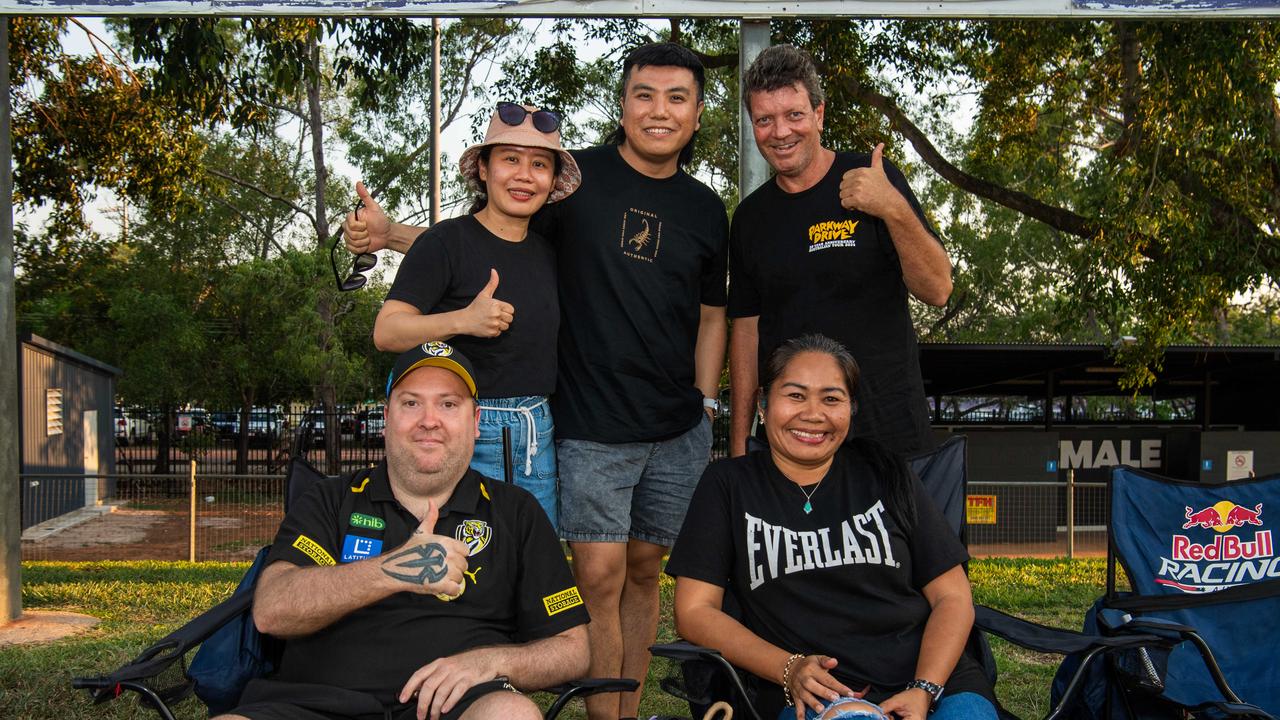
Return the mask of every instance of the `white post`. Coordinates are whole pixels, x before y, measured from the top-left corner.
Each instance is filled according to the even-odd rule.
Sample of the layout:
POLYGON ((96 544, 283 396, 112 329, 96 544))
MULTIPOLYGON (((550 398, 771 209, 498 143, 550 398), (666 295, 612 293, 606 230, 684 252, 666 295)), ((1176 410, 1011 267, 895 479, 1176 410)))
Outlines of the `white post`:
MULTIPOLYGON (((739 155, 739 198, 744 198, 769 178, 769 167, 756 148, 752 128, 751 120, 740 100, 739 104, 740 124, 739 155)), ((770 46, 770 24, 768 19, 742 19, 740 25, 739 88, 743 87, 741 81, 747 69, 761 51, 770 46)))

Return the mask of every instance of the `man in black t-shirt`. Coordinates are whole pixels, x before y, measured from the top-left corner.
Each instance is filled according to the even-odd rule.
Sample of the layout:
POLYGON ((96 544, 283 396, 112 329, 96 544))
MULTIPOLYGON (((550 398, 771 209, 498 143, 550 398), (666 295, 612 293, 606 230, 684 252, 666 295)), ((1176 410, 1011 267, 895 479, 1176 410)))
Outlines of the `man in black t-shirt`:
MULTIPOLYGON (((531 225, 556 247, 561 316, 556 391, 552 398, 560 479, 560 529, 572 547, 575 574, 590 612, 591 675, 631 677, 643 683, 658 622, 658 581, 662 558, 678 533, 691 495, 709 458, 719 379, 724 364, 727 245, 727 219, 717 194, 682 170, 689 161, 703 106, 704 69, 694 54, 679 45, 663 43, 635 48, 624 62, 620 126, 604 145, 572 153, 583 173, 583 185, 565 200, 547 205, 531 225)), ((389 247, 404 253, 421 230, 390 221, 371 198, 364 198, 365 209, 345 222, 348 249, 359 254, 389 247)), ((641 690, 623 695, 595 695, 586 699, 592 720, 637 716, 641 690)))
POLYGON ((760 368, 776 347, 789 338, 817 331, 839 341, 851 350, 862 369, 855 434, 872 435, 897 452, 910 453, 931 448, 928 411, 920 373, 917 343, 907 301, 907 293, 930 305, 944 305, 951 292, 951 264, 899 169, 882 158, 882 144, 870 154, 837 153, 821 145, 825 103, 815 67, 807 53, 785 44, 764 50, 744 75, 743 94, 758 149, 777 175, 744 199, 733 216, 730 237, 730 275, 729 316, 734 318, 730 352, 732 399, 731 455, 743 455, 752 420, 760 368))
POLYGON ((587 614, 553 529, 531 494, 514 485, 496 482, 468 469, 478 425, 474 372, 463 354, 443 342, 430 342, 400 355, 389 378, 386 414, 386 460, 373 469, 321 482, 305 494, 283 522, 256 586, 253 609, 255 623, 262 632, 286 639, 282 661, 271 678, 251 681, 229 718, 314 720, 434 717, 448 718, 541 718, 539 708, 515 688, 540 689, 583 675, 588 665, 587 614))

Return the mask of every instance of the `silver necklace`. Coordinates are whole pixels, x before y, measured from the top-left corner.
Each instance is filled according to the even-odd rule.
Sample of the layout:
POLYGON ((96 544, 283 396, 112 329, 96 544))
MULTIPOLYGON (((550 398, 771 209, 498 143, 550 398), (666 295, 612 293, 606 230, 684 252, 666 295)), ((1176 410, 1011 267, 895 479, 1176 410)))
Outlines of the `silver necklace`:
POLYGON ((798 489, 805 495, 806 501, 803 507, 803 509, 806 514, 810 514, 812 511, 811 499, 825 479, 825 477, 815 485, 811 491, 806 492, 803 486, 797 485, 798 489))

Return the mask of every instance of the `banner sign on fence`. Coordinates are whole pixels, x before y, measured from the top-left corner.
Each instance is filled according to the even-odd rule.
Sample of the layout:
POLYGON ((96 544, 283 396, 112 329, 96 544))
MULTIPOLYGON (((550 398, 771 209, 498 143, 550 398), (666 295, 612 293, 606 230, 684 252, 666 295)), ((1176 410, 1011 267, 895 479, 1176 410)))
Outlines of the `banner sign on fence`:
POLYGON ((997 523, 997 495, 966 495, 966 523, 973 525, 993 525, 997 523))

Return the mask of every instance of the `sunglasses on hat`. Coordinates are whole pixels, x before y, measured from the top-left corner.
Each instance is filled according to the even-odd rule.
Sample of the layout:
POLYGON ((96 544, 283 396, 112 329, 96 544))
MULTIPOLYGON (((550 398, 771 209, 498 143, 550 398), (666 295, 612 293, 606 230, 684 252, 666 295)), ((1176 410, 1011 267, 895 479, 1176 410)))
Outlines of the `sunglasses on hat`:
POLYGON ((551 133, 559 130, 561 121, 558 114, 545 110, 528 111, 524 106, 512 102, 502 101, 497 104, 497 114, 500 120, 509 126, 518 126, 522 124, 527 116, 532 115, 532 123, 535 129, 543 133, 551 133))

